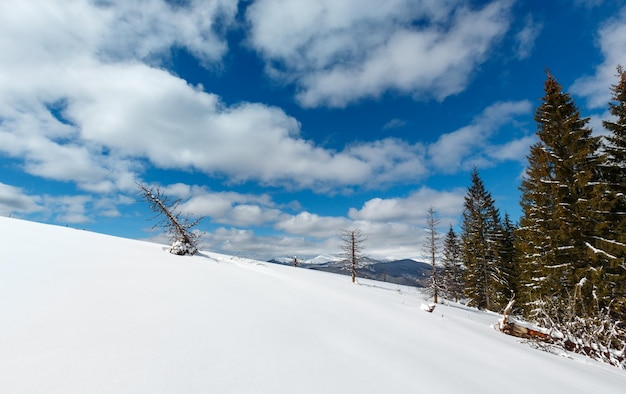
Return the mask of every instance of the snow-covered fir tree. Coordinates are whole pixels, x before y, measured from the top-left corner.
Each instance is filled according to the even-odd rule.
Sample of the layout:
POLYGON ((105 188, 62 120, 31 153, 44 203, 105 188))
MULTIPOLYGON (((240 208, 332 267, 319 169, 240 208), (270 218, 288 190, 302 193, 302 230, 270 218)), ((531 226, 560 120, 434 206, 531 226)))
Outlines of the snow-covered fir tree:
POLYGON ((506 287, 498 256, 499 245, 498 241, 501 235, 500 217, 499 212, 491 195, 487 190, 475 167, 471 177, 471 184, 465 197, 463 216, 461 239, 462 260, 466 268, 464 277, 465 289, 465 295, 469 300, 470 304, 479 308, 496 311, 506 306, 506 298, 502 290, 506 287))
POLYGON ((599 229, 598 240, 598 246, 612 257, 608 262, 606 269, 608 279, 611 283, 610 296, 613 301, 611 308, 616 317, 623 321, 626 321, 626 71, 619 65, 617 69, 618 83, 610 88, 613 94, 609 109, 613 119, 609 121, 604 121, 603 125, 609 134, 605 136, 604 149, 606 153, 606 160, 602 167, 603 180, 606 185, 606 191, 602 198, 607 202, 602 212, 605 213, 599 229))
POLYGON ((514 236, 515 226, 511 221, 508 213, 505 213, 501 228, 499 243, 498 258, 504 286, 503 285, 502 291, 503 295, 506 299, 510 299, 516 296, 519 292, 519 269, 514 246, 514 236))
POLYGON ((460 242, 458 237, 451 224, 450 227, 444 239, 442 251, 442 281, 443 293, 446 298, 458 302, 463 296, 463 268, 461 260, 461 255, 460 242))
POLYGON ((584 309, 596 307, 593 296, 600 291, 603 257, 595 247, 594 232, 597 225, 597 214, 601 188, 597 169, 602 158, 598 155, 599 137, 593 137, 588 126, 588 118, 582 118, 570 95, 564 92, 560 84, 548 73, 545 85, 545 94, 535 114, 540 141, 531 147, 528 167, 520 188, 522 192, 521 203, 523 213, 516 236, 516 245, 519 252, 522 287, 521 297, 528 311, 547 298, 560 300, 564 303, 575 290, 583 293, 584 309))

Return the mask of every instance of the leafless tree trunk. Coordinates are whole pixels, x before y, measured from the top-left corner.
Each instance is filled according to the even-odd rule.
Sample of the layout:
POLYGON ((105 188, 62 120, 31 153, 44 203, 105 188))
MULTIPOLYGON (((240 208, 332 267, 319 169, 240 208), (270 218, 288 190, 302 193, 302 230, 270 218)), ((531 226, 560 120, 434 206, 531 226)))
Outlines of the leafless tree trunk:
POLYGON ((439 224, 439 220, 436 218, 434 209, 431 206, 428 211, 428 215, 426 221, 427 225, 426 229, 427 235, 424 244, 424 249, 428 255, 432 268, 432 272, 430 288, 430 293, 432 294, 434 303, 438 303, 438 297, 441 284, 437 274, 437 267, 436 265, 437 257, 440 251, 440 236, 436 228, 439 224))
POLYGON ((343 254, 346 258, 351 272, 352 282, 356 282, 356 271, 360 264, 363 257, 364 241, 365 243, 366 238, 358 228, 350 230, 343 230, 340 235, 341 241, 341 247, 343 254))
POLYGON ((302 262, 296 257, 298 256, 294 256, 292 262, 293 266, 296 267, 297 267, 300 262, 302 262))
POLYGON ((197 250, 197 235, 190 230, 197 225, 202 218, 191 221, 187 216, 181 217, 181 213, 178 209, 181 200, 179 199, 170 204, 169 200, 158 187, 149 187, 137 181, 137 185, 143 198, 150 204, 150 209, 156 213, 158 217, 163 217, 152 227, 162 227, 168 235, 172 244, 169 252, 179 255, 193 255, 197 250))

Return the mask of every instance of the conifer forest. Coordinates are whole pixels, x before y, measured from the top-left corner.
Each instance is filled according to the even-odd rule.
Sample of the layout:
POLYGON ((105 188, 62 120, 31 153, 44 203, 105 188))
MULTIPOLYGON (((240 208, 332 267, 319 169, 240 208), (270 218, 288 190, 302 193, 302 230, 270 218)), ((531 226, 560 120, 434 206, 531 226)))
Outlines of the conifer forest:
POLYGON ((493 198, 475 168, 465 199, 460 235, 451 228, 445 237, 442 249, 443 280, 438 283, 440 293, 453 300, 464 296, 470 304, 481 309, 502 312, 511 300, 516 300, 514 313, 559 333, 566 347, 586 353, 612 349, 624 351, 624 331, 626 319, 626 71, 618 66, 616 82, 611 88, 612 100, 607 103, 610 117, 602 122, 604 130, 591 130, 588 118, 582 115, 572 98, 548 71, 543 94, 535 113, 537 142, 529 148, 527 167, 520 184, 522 213, 519 223, 512 223, 507 214, 501 215, 493 198))

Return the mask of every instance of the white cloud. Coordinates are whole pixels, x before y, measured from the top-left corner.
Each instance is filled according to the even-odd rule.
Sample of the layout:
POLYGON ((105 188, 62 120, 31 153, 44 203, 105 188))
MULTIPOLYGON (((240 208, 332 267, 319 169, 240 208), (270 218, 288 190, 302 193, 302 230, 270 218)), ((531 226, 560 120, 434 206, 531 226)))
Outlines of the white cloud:
POLYGON ((447 231, 448 226, 456 223, 462 209, 465 190, 437 191, 424 187, 412 193, 407 198, 373 199, 368 201, 359 209, 351 208, 346 216, 325 216, 305 211, 297 214, 287 213, 288 207, 277 205, 269 195, 255 195, 230 192, 212 192, 204 187, 181 184, 162 186, 163 191, 173 198, 181 198, 183 202, 179 207, 183 213, 195 216, 207 216, 206 222, 234 226, 229 228, 221 227, 203 235, 202 247, 238 255, 266 258, 292 255, 312 257, 322 253, 340 252, 338 236, 343 229, 359 227, 367 236, 367 255, 377 258, 407 258, 420 257, 428 208, 432 206, 441 222, 440 232, 447 231), (266 236, 257 235, 250 227, 270 227, 286 235, 266 236))
POLYGON ((426 222, 427 212, 430 207, 434 208, 440 218, 444 221, 446 226, 452 223, 456 223, 457 218, 460 214, 463 206, 464 196, 466 191, 461 189, 450 191, 437 191, 423 186, 422 188, 412 193, 406 198, 375 198, 368 201, 359 209, 351 208, 349 212, 349 218, 356 220, 374 222, 398 222, 409 223, 415 225, 422 225, 426 222))
POLYGON ((87 223, 92 221, 94 219, 87 214, 88 209, 87 205, 89 205, 93 202, 93 198, 91 196, 83 195, 75 195, 73 196, 44 196, 44 203, 48 211, 54 216, 54 220, 59 223, 76 224, 87 223))
POLYGON ((267 259, 275 257, 294 256, 314 256, 320 253, 320 250, 324 250, 324 246, 320 244, 300 237, 260 236, 256 234, 251 230, 244 230, 232 228, 226 228, 220 227, 213 232, 205 235, 202 239, 201 248, 209 250, 219 250, 234 256, 233 259, 242 258, 246 258, 267 259))
POLYGON ((324 238, 333 237, 339 234, 341 230, 352 226, 352 221, 347 218, 341 217, 322 216, 304 211, 294 216, 286 216, 274 226, 275 228, 286 232, 290 234, 304 235, 310 237, 324 238))
POLYGON ((515 36, 516 41, 517 45, 517 55, 518 59, 524 59, 529 57, 534 47, 535 42, 543 28, 543 24, 535 22, 531 14, 529 14, 525 19, 525 24, 522 30, 518 32, 515 36))
POLYGON ((493 158, 499 161, 511 160, 516 161, 525 161, 530 150, 530 146, 537 141, 537 135, 530 135, 519 139, 513 140, 498 146, 491 146, 486 150, 489 157, 493 158))
POLYGON ((617 73, 616 69, 618 65, 626 66, 626 7, 623 7, 614 17, 610 19, 599 28, 599 37, 598 42, 604 59, 603 63, 596 67, 595 75, 581 78, 574 83, 571 89, 572 93, 578 94, 587 98, 587 103, 590 108, 606 108, 611 97, 610 87, 618 82, 616 75, 617 73))
POLYGON ((165 187, 164 193, 184 199, 179 208, 181 212, 195 216, 206 216, 211 222, 241 227, 260 226, 275 222, 281 216, 282 212, 267 195, 242 194, 233 192, 212 192, 202 187, 191 187, 180 184, 165 187))
POLYGON ((105 60, 119 61, 132 59, 160 63, 163 56, 168 56, 172 47, 184 47, 206 66, 220 60, 227 50, 227 43, 223 36, 224 28, 234 23, 238 0, 195 0, 185 1, 184 6, 161 0, 108 0, 89 10, 97 13, 102 25, 99 53, 105 60))
POLYGON ((383 126, 383 130, 387 130, 391 129, 398 128, 405 126, 407 123, 406 121, 402 119, 394 118, 389 121, 383 126))
POLYGON ((4 216, 8 216, 16 213, 20 214, 24 214, 41 211, 43 208, 41 205, 41 198, 37 196, 28 195, 21 188, 13 186, 0 182, 0 215, 4 216))
MULTIPOLYGON (((441 135, 437 141, 428 147, 428 156, 435 167, 444 172, 455 172, 461 168, 468 168, 480 161, 486 162, 485 156, 501 160, 513 158, 499 155, 490 148, 490 140, 497 132, 499 128, 512 122, 515 117, 529 113, 533 107, 528 100, 514 102, 498 102, 488 107, 468 125, 450 133, 441 135)), ((509 148, 519 147, 527 142, 527 137, 522 137, 520 141, 508 141, 509 148)), ((514 152, 509 149, 509 153, 514 152)))
POLYGON ((361 221, 357 221, 355 224, 367 238, 364 244, 364 254, 370 257, 382 259, 396 259, 413 258, 420 259, 424 254, 423 247, 426 233, 423 229, 423 225, 417 226, 404 223, 385 223, 361 221))
POLYGON ((0 152, 24 161, 25 170, 32 174, 51 179, 76 182, 86 191, 101 193, 133 189, 143 159, 163 169, 196 169, 210 175, 224 175, 234 182, 253 180, 268 185, 282 185, 328 191, 340 186, 364 184, 373 179, 389 182, 409 176, 415 179, 424 173, 420 148, 394 140, 364 143, 336 152, 321 148, 301 137, 299 122, 278 108, 256 103, 244 103, 228 106, 216 95, 193 86, 165 70, 145 63, 160 55, 173 45, 184 46, 206 61, 216 60, 225 41, 212 30, 216 18, 233 18, 229 7, 222 11, 219 2, 191 2, 191 8, 169 6, 162 1, 152 0, 145 3, 146 13, 138 19, 129 18, 139 12, 140 2, 111 2, 97 6, 87 2, 25 3, 0 9, 0 38, 0 49, 4 59, 0 66, 0 152), (199 49, 197 40, 202 38, 207 46, 199 49))
POLYGON ((21 188, 0 182, 0 215, 6 216, 11 215, 16 215, 31 218, 35 216, 41 220, 47 221, 51 218, 57 222, 67 224, 75 224, 91 222, 95 216, 114 217, 120 216, 119 205, 128 205, 134 203, 136 199, 121 195, 110 197, 101 197, 95 198, 88 195, 29 195, 21 188))
MULTIPOLYGON (((133 160, 118 156, 115 152, 103 153, 108 147, 89 138, 83 125, 75 119, 72 125, 68 121, 74 110, 87 102, 98 102, 107 91, 95 91, 101 83, 114 85, 120 82, 115 75, 107 71, 107 67, 116 68, 111 60, 129 60, 128 69, 133 70, 134 59, 156 59, 174 45, 184 46, 204 61, 218 60, 224 51, 225 40, 213 33, 212 26, 217 16, 226 23, 235 16, 236 2, 190 2, 187 7, 173 7, 161 0, 141 1, 113 1, 94 3, 87 1, 56 1, 52 0, 0 4, 0 52, 4 53, 0 68, 0 117, 3 121, 0 127, 0 151, 11 156, 24 159, 26 170, 32 174, 52 179, 78 182, 83 189, 96 192, 111 192, 117 189, 128 190, 133 187, 137 165, 133 160)), ((111 118, 116 116, 114 104, 120 97, 108 97, 107 105, 97 108, 111 118)), ((126 63, 117 63, 118 68, 124 68, 126 63)))
POLYGON ((417 97, 443 99, 464 90, 475 67, 484 61, 489 50, 509 27, 510 1, 495 1, 480 9, 470 9, 465 1, 364 0, 311 0, 288 3, 278 0, 259 0, 249 7, 246 15, 250 28, 250 44, 266 59, 269 75, 287 82, 295 82, 300 90, 297 97, 302 105, 308 107, 323 105, 342 107, 364 97, 377 97, 389 90, 397 91, 417 97))
POLYGON ((400 180, 409 181, 416 181, 424 177, 427 173, 426 160, 425 156, 426 150, 422 144, 410 144, 404 141, 394 138, 387 138, 382 140, 366 143, 355 144, 346 148, 346 153, 364 163, 367 163, 371 177, 363 182, 378 187, 400 180))
POLYGON ((384 258, 397 259, 422 257, 422 246, 425 233, 422 228, 400 223, 372 223, 371 222, 350 222, 351 226, 340 227, 329 229, 326 237, 313 238, 296 234, 292 236, 260 236, 253 231, 233 228, 219 228, 212 232, 205 235, 202 240, 202 247, 211 250, 217 250, 244 258, 252 258, 267 259, 275 257, 297 256, 301 258, 311 258, 321 254, 341 254, 339 234, 343 228, 350 228, 359 227, 367 237, 364 253, 368 256, 374 258, 384 258))

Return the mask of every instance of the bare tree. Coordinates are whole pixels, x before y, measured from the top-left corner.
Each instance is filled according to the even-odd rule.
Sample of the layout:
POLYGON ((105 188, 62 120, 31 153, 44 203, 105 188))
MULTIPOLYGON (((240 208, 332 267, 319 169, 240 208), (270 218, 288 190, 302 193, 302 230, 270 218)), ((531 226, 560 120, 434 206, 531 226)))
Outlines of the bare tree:
POLYGON ((363 258, 364 243, 367 239, 358 228, 348 230, 342 230, 340 235, 341 243, 340 247, 343 252, 343 256, 347 259, 349 268, 351 271, 352 282, 356 282, 356 270, 359 268, 363 258))
POLYGON ((436 263, 440 250, 440 235, 436 228, 439 224, 439 221, 436 217, 436 213, 433 207, 429 207, 426 223, 427 224, 426 231, 427 234, 424 243, 424 249, 432 266, 431 282, 429 287, 427 290, 433 297, 433 302, 438 304, 438 296, 442 289, 442 281, 438 276, 436 263))
POLYGON ((155 212, 160 219, 152 228, 159 227, 163 228, 169 237, 172 244, 170 248, 170 253, 178 255, 192 255, 196 253, 198 237, 197 233, 192 232, 191 229, 199 223, 202 217, 192 220, 187 216, 181 216, 181 212, 178 208, 182 200, 178 199, 171 203, 160 188, 153 186, 149 187, 137 181, 137 187, 138 187, 144 200, 150 204, 150 209, 155 212))
POLYGON ((296 267, 302 262, 301 260, 296 257, 298 256, 294 256, 292 260, 292 263, 294 267, 296 267))

